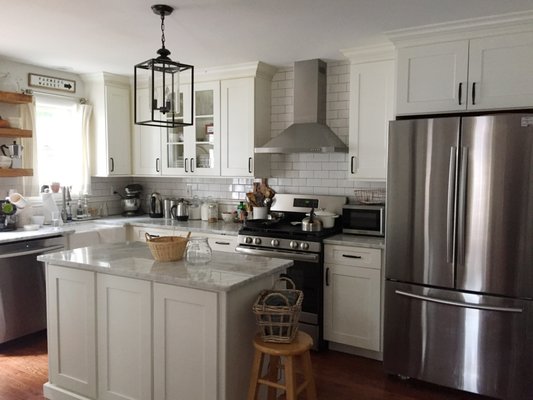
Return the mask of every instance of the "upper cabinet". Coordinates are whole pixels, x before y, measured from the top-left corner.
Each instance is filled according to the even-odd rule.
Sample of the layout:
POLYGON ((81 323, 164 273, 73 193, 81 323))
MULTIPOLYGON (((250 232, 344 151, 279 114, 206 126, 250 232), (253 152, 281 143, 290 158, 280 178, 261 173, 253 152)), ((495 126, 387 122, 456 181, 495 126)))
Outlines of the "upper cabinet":
POLYGON ((221 176, 266 177, 270 176, 270 154, 255 154, 254 148, 267 142, 270 138, 271 88, 271 81, 274 71, 270 71, 267 75, 223 80, 221 84, 221 170, 221 176))
POLYGON ((347 50, 343 53, 351 60, 350 70, 349 151, 348 175, 350 179, 378 181, 386 179, 387 167, 388 122, 394 118, 394 54, 393 47, 389 44, 376 46, 347 50))
POLYGON ((118 176, 131 174, 131 155, 130 151, 131 135, 131 126, 130 87, 128 78, 107 73, 85 74, 82 78, 86 86, 88 98, 93 106, 91 130, 91 163, 93 176, 118 176))
MULTIPOLYGON (((24 94, 11 92, 4 92, 0 91, 0 103, 16 105, 31 103, 33 100, 33 96, 24 94)), ((0 139, 5 138, 32 138, 32 130, 22 129, 11 127, 0 127, 0 139)), ((0 168, 0 177, 8 177, 31 176, 33 175, 33 169, 29 168, 18 168, 13 167, 9 168, 0 168)), ((6 115, 0 112, 0 115, 4 115, 4 119, 6 115)))
POLYGON ((487 22, 481 27, 481 22, 469 24, 464 23, 456 27, 428 30, 412 31, 405 33, 393 33, 391 36, 398 48, 397 55, 397 115, 405 115, 427 113, 472 111, 498 109, 512 109, 533 107, 533 79, 531 73, 533 62, 533 32, 530 23, 525 25, 524 20, 521 25, 511 21, 487 22))
MULTIPOLYGON (((263 154, 254 155, 254 147, 264 144, 270 137, 270 117, 271 81, 276 69, 260 62, 256 62, 235 66, 200 71, 195 74, 194 93, 194 105, 189 104, 191 85, 181 85, 181 112, 188 116, 193 106, 193 126, 170 128, 154 128, 135 125, 133 129, 133 171, 134 175, 197 176, 212 176, 265 177, 269 175, 270 167, 270 156, 263 154)), ((147 101, 148 94, 139 89, 137 101, 147 101)))
MULTIPOLYGON (((179 176, 218 176, 220 171, 220 85, 218 81, 211 82, 201 82, 194 85, 193 125, 191 126, 168 129, 162 129, 163 135, 163 174, 179 176)), ((183 86, 184 93, 179 93, 182 101, 181 111, 188 115, 191 105, 183 101, 190 98, 187 91, 191 90, 190 86, 183 86)))

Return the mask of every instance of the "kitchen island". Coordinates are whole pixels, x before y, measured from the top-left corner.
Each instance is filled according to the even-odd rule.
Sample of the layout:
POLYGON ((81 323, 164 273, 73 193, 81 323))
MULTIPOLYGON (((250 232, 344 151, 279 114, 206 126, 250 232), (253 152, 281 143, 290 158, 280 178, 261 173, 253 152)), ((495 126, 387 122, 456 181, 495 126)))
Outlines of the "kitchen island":
POLYGON ((46 263, 49 361, 49 381, 44 386, 45 397, 52 400, 78 399, 168 399, 237 400, 246 398, 252 355, 251 341, 257 329, 251 308, 260 290, 271 287, 278 275, 293 263, 287 260, 214 252, 211 262, 204 266, 191 265, 183 261, 163 263, 154 261, 146 243, 126 242, 84 248, 42 255, 38 259, 46 263))

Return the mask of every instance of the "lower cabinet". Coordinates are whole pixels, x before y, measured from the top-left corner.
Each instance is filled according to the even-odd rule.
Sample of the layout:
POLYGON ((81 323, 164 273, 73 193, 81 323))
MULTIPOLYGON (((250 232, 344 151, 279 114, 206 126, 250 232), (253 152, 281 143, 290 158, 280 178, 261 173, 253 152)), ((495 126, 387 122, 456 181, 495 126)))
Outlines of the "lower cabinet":
POLYGON ((333 342, 373 351, 381 351, 381 250, 377 249, 335 245, 326 244, 325 249, 324 336, 326 340, 333 342))
POLYGON ((147 400, 151 399, 162 400, 190 399, 209 400, 220 398, 217 391, 218 379, 218 330, 219 318, 217 293, 136 279, 48 265, 47 270, 48 285, 47 294, 48 311, 49 381, 43 389, 47 399, 147 400))
POLYGON ((217 293, 161 284, 154 284, 154 326, 159 328, 154 333, 154 354, 153 358, 154 378, 154 400, 196 399, 201 400, 217 399, 217 293))
POLYGON ((107 400, 142 400, 151 398, 152 389, 151 370, 151 344, 152 340, 151 323, 151 283, 146 281, 103 274, 96 274, 96 314, 98 319, 97 327, 98 385, 98 399, 107 400))

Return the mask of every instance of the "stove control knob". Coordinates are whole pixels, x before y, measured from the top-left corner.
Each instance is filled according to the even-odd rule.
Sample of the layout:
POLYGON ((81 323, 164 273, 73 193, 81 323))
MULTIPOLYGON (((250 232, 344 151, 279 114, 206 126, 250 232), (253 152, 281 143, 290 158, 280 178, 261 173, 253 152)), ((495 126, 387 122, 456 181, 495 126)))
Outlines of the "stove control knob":
POLYGON ((253 241, 254 240, 250 237, 246 237, 245 239, 245 243, 247 244, 251 244, 253 241))
POLYGON ((303 242, 300 244, 300 248, 303 250, 308 250, 309 248, 309 244, 305 242, 303 242))
POLYGON ((294 241, 291 241, 290 244, 289 244, 292 249, 297 249, 298 247, 298 243, 294 241))
POLYGON ((271 242, 271 245, 274 247, 278 247, 280 244, 279 240, 275 239, 274 238, 271 242))
POLYGON ((254 240, 254 244, 259 245, 261 244, 261 239, 259 238, 255 238, 254 240))

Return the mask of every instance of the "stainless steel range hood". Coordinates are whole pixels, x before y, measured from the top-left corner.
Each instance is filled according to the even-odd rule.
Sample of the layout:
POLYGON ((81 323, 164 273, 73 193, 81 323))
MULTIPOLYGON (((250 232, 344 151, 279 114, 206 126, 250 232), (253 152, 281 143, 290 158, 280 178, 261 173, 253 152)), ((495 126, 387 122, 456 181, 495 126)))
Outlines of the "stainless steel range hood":
POLYGON ((294 63, 294 123, 275 137, 262 146, 254 148, 256 153, 285 153, 318 152, 324 153, 333 152, 347 152, 348 148, 325 123, 326 119, 326 63, 318 59, 304 61, 294 63))

